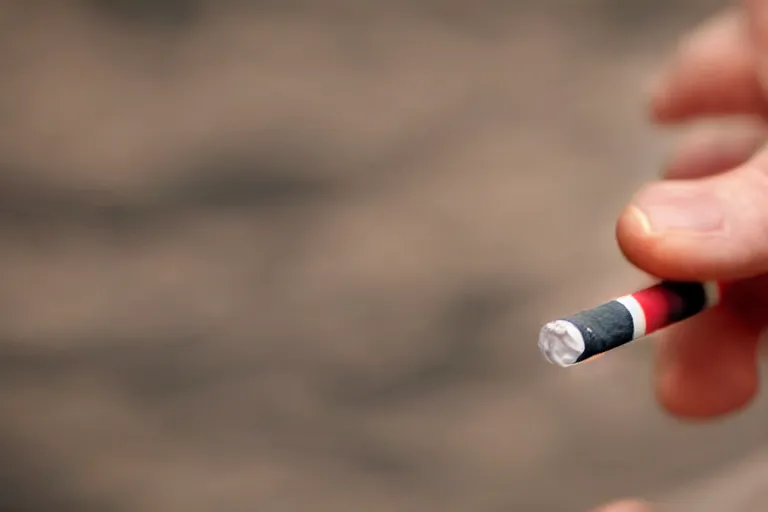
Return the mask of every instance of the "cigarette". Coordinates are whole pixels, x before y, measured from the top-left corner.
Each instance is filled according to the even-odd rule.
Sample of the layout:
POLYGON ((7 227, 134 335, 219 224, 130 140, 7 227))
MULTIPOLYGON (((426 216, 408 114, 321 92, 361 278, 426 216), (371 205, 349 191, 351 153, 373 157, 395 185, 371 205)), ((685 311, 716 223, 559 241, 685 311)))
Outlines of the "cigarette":
POLYGON ((630 295, 623 296, 594 308, 545 324, 540 331, 538 345, 545 359, 551 363, 563 367, 573 366, 698 314, 705 310, 715 306, 720 302, 724 286, 717 282, 683 282, 663 281, 657 284, 630 295))

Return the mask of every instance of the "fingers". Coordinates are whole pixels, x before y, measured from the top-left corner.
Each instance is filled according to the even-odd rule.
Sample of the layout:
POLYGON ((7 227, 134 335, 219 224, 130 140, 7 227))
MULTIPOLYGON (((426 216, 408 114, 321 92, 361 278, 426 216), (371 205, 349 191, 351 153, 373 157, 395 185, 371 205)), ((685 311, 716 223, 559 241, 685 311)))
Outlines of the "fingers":
MULTIPOLYGON (((617 226, 617 237, 626 256, 639 267, 658 277, 689 280, 742 279, 768 272, 768 205, 768 163, 768 152, 764 149, 753 155, 765 143, 765 129, 751 129, 746 132, 722 134, 699 134, 685 141, 663 174, 668 181, 651 184, 639 193, 623 213, 617 226)), ((751 401, 758 387, 757 345, 761 330, 765 327, 768 304, 768 276, 735 284, 724 305, 662 332, 657 368, 656 391, 659 402, 669 411, 683 418, 702 419, 739 410, 751 401)), ((683 43, 651 99, 652 115, 663 124, 687 121, 697 117, 748 114, 768 118, 768 18, 768 0, 745 0, 743 14, 733 11, 712 21, 683 43)))
MULTIPOLYGON (((661 349, 658 355, 656 392, 659 403, 670 412, 680 417, 691 419, 703 419, 739 410, 753 398, 758 380, 756 353, 759 335, 765 325, 765 312, 768 307, 768 276, 731 284, 723 307, 669 329, 661 334, 661 349)), ((681 144, 674 157, 665 170, 665 179, 694 179, 725 172, 748 161, 766 138, 766 127, 755 125, 711 130, 695 133, 681 144)))
POLYGON ((612 503, 604 506, 592 512, 651 512, 651 509, 644 504, 638 501, 623 500, 621 501, 612 503))
POLYGON ((650 101, 651 116, 657 121, 663 123, 676 123, 703 116, 746 115, 762 115, 768 113, 768 103, 764 98, 755 65, 755 49, 750 38, 747 22, 742 11, 733 9, 704 25, 680 45, 674 59, 662 75, 650 101))
POLYGON ((664 173, 664 179, 694 179, 718 174, 734 168, 741 165, 751 158, 755 153, 768 139, 768 129, 763 125, 746 125, 742 126, 730 126, 698 131, 685 138, 676 150, 672 159, 667 163, 664 173))
POLYGON ((734 170, 720 175, 693 180, 667 180, 653 183, 641 190, 620 216, 617 226, 617 240, 626 257, 639 268, 657 277, 681 280, 731 280, 747 278, 768 272, 768 152, 764 148, 750 161, 734 170))
POLYGON ((768 307, 768 275, 729 284, 719 307, 664 331, 660 337, 660 349, 657 356, 656 396, 661 405, 675 415, 690 419, 702 419, 737 411, 750 402, 755 395, 759 382, 757 356, 760 334, 768 323, 765 312, 768 307))
POLYGON ((734 412, 748 404, 754 396, 758 387, 757 344, 759 332, 742 321, 739 315, 725 308, 717 308, 669 329, 661 334, 661 343, 657 360, 656 395, 659 402, 665 409, 679 417, 691 419, 702 419, 734 412))
MULTIPOLYGON (((630 261, 644 270, 659 277, 691 280, 744 278, 768 272, 768 205, 768 157, 764 154, 752 159, 748 156, 761 144, 761 135, 756 131, 751 134, 688 142, 669 165, 666 174, 667 181, 651 184, 640 192, 622 214, 617 227, 617 237, 622 250, 630 261)), ((768 60, 768 0, 748 0, 744 11, 732 10, 704 26, 680 47, 677 58, 663 79, 653 98, 652 107, 657 119, 666 122, 685 120, 704 115, 758 112, 768 118, 768 103, 764 100, 757 69, 759 61, 755 48, 764 48, 763 54, 768 60)))

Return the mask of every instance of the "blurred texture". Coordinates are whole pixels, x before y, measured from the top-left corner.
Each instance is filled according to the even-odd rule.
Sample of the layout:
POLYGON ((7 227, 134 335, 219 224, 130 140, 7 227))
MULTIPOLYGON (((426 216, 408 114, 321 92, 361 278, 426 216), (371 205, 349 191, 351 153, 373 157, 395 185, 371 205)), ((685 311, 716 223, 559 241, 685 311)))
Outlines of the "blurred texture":
POLYGON ((612 235, 615 216, 637 186, 654 177, 666 151, 667 135, 651 130, 643 114, 643 86, 679 36, 724 2, 645 0, 524 1, 390 0, 369 1, 41 0, 0 5, 0 361, 0 509, 18 511, 348 511, 575 512, 624 495, 648 496, 678 510, 703 511, 695 486, 715 487, 719 475, 768 442, 765 406, 710 426, 682 425, 661 413, 651 397, 649 343, 639 343, 583 367, 563 372, 541 361, 535 336, 542 321, 627 291, 644 281, 620 257, 612 235))

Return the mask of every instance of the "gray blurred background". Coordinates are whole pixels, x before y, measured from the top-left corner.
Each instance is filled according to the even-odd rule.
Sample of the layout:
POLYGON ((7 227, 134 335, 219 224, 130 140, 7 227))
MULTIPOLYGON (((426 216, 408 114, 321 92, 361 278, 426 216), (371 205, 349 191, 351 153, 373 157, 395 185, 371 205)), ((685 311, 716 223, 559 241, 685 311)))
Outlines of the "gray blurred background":
POLYGON ((768 439, 765 406, 708 426, 681 424, 660 412, 651 395, 651 344, 641 342, 584 367, 563 371, 541 361, 535 338, 541 322, 629 291, 645 281, 622 260, 613 237, 615 216, 637 187, 657 174, 671 139, 645 121, 643 88, 680 36, 725 2, 647 0, 411 1, 18 0, 0 4, 0 509, 9 511, 520 512, 582 511, 622 495, 644 496, 674 510, 726 512, 767 509, 766 499, 754 494, 768 483, 760 448, 768 439))

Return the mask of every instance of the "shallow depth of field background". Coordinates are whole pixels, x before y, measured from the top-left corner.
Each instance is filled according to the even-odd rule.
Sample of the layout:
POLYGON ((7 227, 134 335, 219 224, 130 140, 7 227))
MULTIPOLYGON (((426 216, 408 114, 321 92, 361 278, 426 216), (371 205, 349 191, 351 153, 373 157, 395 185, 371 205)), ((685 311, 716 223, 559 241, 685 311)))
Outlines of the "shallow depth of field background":
POLYGON ((768 440, 764 403, 740 416, 708 426, 681 425, 658 410, 652 397, 650 343, 640 343, 577 369, 562 371, 541 361, 535 338, 541 322, 628 291, 645 281, 622 260, 612 236, 616 214, 638 186, 656 175, 672 138, 646 124, 643 87, 678 38, 723 2, 650 0, 408 1, 21 0, 0 6, 0 461, 0 509, 17 511, 528 512, 584 511, 614 497, 639 494, 681 511, 708 512, 716 501, 695 491, 720 485, 768 440))

